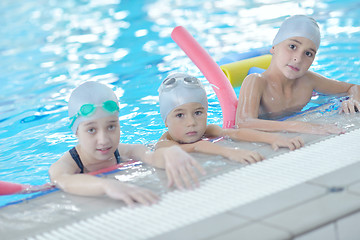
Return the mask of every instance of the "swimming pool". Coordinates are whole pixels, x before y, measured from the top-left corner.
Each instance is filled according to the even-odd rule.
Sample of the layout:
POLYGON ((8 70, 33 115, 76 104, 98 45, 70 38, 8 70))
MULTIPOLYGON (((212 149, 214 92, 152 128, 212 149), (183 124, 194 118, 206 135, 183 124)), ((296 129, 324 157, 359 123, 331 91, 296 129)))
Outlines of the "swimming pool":
MULTIPOLYGON (((21 183, 42 184, 48 181, 47 170, 63 153, 76 144, 76 140, 68 127, 66 100, 73 88, 86 80, 95 80, 114 85, 121 104, 121 143, 153 143, 166 131, 159 114, 157 99, 157 90, 162 78, 172 71, 185 71, 200 77, 205 84, 209 99, 209 123, 221 124, 221 112, 216 96, 199 71, 170 38, 170 33, 175 26, 181 25, 187 28, 216 61, 233 52, 243 52, 253 48, 269 46, 281 22, 288 16, 294 14, 310 14, 318 20, 322 33, 322 43, 312 69, 326 76, 343 81, 359 83, 360 47, 360 4, 354 0, 350 1, 288 1, 212 1, 186 1, 166 0, 136 1, 102 0, 83 1, 67 0, 59 2, 45 0, 28 2, 16 1, 1 1, 0 19, 2 39, 0 41, 1 90, 0 105, 0 180, 21 183)), ((1 196, 0 206, 25 197, 23 196, 1 196)))

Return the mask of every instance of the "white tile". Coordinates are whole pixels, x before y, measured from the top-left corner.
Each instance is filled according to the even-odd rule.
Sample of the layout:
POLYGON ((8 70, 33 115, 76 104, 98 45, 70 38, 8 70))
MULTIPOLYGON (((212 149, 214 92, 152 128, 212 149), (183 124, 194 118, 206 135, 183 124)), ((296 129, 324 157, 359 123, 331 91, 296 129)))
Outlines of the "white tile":
POLYGON ((196 223, 175 230, 155 237, 154 240, 169 240, 167 239, 176 240, 180 240, 189 239, 193 240, 198 239, 208 239, 212 236, 227 232, 237 227, 242 226, 248 222, 246 219, 228 214, 224 213, 206 219, 196 223))
POLYGON ((337 237, 335 228, 335 224, 331 223, 333 224, 329 224, 323 227, 321 227, 312 231, 297 237, 292 240, 323 240, 321 239, 328 240, 338 240, 337 237))
POLYGON ((338 232, 338 236, 339 236, 338 240, 356 240, 360 239, 360 212, 356 213, 344 218, 337 221, 338 232))
POLYGON ((234 230, 218 236, 214 238, 210 238, 210 240, 237 240, 241 239, 248 240, 281 240, 290 239, 290 234, 282 230, 275 228, 259 223, 254 223, 234 230))
POLYGON ((330 193, 324 196, 295 207, 286 211, 262 220, 271 225, 280 227, 287 230, 295 235, 300 234, 309 230, 340 218, 360 208, 360 197, 344 192, 338 192, 334 193, 330 193))
POLYGON ((322 187, 316 186, 309 184, 301 184, 294 187, 280 192, 269 196, 259 200, 232 210, 231 212, 236 214, 240 216, 244 216, 253 219, 261 219, 265 217, 278 212, 283 211, 293 206, 296 206, 302 203, 326 194, 326 189, 322 187))
POLYGON ((348 191, 352 193, 359 194, 360 196, 360 182, 350 185, 348 190, 350 190, 348 191))
POLYGON ((344 187, 349 185, 355 182, 360 181, 360 163, 356 163, 340 169, 331 173, 325 175, 314 179, 309 182, 314 183, 329 187, 344 187))

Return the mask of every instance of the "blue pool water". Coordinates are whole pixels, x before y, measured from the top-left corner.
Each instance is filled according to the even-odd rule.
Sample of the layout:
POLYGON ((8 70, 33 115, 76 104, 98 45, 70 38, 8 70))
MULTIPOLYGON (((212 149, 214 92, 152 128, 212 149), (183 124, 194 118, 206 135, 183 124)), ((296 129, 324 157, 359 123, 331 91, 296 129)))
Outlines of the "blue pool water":
MULTIPOLYGON (((322 31, 322 44, 311 69, 328 77, 348 82, 360 83, 359 67, 360 63, 360 4, 357 0, 339 1, 324 0, 316 1, 289 1, 275 0, 241 1, 135 0, 73 0, 53 1, 43 0, 33 1, 8 0, 0 2, 0 55, 0 82, 0 180, 20 183, 43 184, 49 181, 47 173, 49 166, 59 158, 63 153, 76 144, 76 139, 71 133, 68 124, 66 103, 71 90, 86 80, 94 80, 113 85, 121 103, 121 143, 154 143, 166 129, 159 115, 157 96, 157 89, 163 77, 174 71, 184 71, 199 77, 205 84, 209 99, 209 123, 221 124, 221 110, 217 99, 210 86, 196 67, 170 38, 170 33, 175 26, 181 25, 188 29, 217 62, 231 53, 248 51, 249 49, 269 46, 281 22, 291 14, 309 14, 318 20, 322 31)), ((24 198, 25 196, 0 196, 0 206, 24 198)))

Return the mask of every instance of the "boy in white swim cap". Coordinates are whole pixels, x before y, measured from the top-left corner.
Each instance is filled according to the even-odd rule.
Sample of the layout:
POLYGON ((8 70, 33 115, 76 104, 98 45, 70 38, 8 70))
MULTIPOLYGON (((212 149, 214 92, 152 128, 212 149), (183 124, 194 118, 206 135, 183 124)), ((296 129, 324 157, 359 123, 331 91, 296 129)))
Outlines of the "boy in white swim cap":
POLYGON ((294 121, 276 121, 270 120, 286 115, 290 115, 301 110, 311 99, 313 91, 328 94, 333 94, 346 93, 352 97, 347 101, 343 102, 342 111, 346 113, 354 113, 360 106, 359 102, 360 98, 360 89, 358 85, 351 84, 330 79, 308 70, 313 62, 320 45, 320 32, 319 27, 314 19, 304 15, 296 15, 286 19, 281 26, 273 41, 273 45, 270 51, 272 55, 272 59, 269 67, 263 74, 251 74, 247 76, 243 82, 241 87, 236 115, 236 124, 240 127, 249 127, 262 130, 271 131, 281 131, 298 132, 318 134, 341 134, 343 130, 334 125, 325 124, 316 124, 294 121))
POLYGON ((183 73, 174 73, 165 78, 159 88, 159 94, 160 110, 161 116, 168 130, 167 132, 163 134, 156 145, 156 149, 174 145, 178 145, 188 152, 199 152, 203 153, 223 156, 232 160, 244 163, 253 163, 264 159, 260 154, 251 151, 224 147, 213 143, 210 139, 228 137, 234 140, 251 141, 263 142, 271 144, 274 149, 281 147, 288 147, 293 150, 300 147, 304 144, 300 138, 288 138, 275 134, 262 132, 250 129, 225 129, 213 124, 207 126, 207 116, 208 104, 206 92, 201 83, 197 78, 183 73))
MULTIPOLYGON (((68 108, 71 129, 78 139, 78 144, 64 155, 50 167, 49 174, 52 182, 61 189, 67 192, 79 195, 89 196, 106 195, 111 198, 122 200, 129 205, 139 203, 148 205, 157 202, 158 196, 149 190, 132 185, 123 183, 114 179, 99 178, 88 174, 81 174, 95 171, 113 166, 120 163, 120 158, 126 160, 131 159, 140 160, 161 168, 166 168, 166 161, 183 161, 191 156, 179 148, 168 148, 161 151, 152 152, 145 146, 138 144, 120 144, 119 105, 118 100, 114 92, 107 86, 97 82, 90 81, 82 84, 73 91, 69 99, 68 108)), ((182 178, 175 173, 174 177, 182 178)), ((175 179, 169 179, 170 183, 175 179)))

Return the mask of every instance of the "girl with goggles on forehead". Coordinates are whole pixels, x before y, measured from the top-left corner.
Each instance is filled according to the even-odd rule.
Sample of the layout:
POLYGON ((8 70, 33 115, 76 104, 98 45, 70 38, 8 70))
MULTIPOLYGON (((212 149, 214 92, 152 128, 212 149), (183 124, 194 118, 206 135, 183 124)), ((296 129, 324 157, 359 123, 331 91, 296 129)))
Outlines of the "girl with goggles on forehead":
MULTIPOLYGON (((180 148, 169 148, 159 151, 152 152, 146 146, 138 144, 124 144, 120 143, 119 104, 115 93, 108 87, 99 83, 90 81, 81 85, 74 90, 71 95, 68 104, 68 111, 70 119, 70 127, 72 131, 78 138, 78 144, 64 155, 50 167, 49 172, 51 180, 58 187, 66 192, 79 195, 90 196, 106 195, 111 198, 121 200, 130 205, 137 203, 148 205, 158 201, 158 196, 149 190, 129 184, 122 183, 118 180, 101 178, 86 174, 82 174, 110 167, 120 162, 120 155, 122 160, 134 159, 143 161, 156 167, 165 168, 169 160, 178 162, 191 157, 180 148)), ((169 178, 169 182, 174 181, 169 178)), ((181 163, 177 165, 182 167, 181 163)))
POLYGON ((159 94, 160 110, 161 116, 168 130, 159 140, 156 145, 156 149, 177 145, 188 152, 198 152, 208 154, 223 156, 231 160, 243 163, 253 163, 264 159, 260 154, 251 151, 225 147, 216 144, 205 139, 228 137, 233 140, 242 141, 270 143, 275 151, 281 147, 287 147, 292 150, 299 148, 304 144, 302 139, 298 137, 293 138, 289 138, 276 134, 263 132, 251 129, 239 128, 241 129, 223 129, 219 126, 212 124, 207 126, 207 115, 208 105, 207 96, 205 90, 198 79, 187 74, 181 73, 176 73, 170 75, 164 80, 159 88, 159 94))

